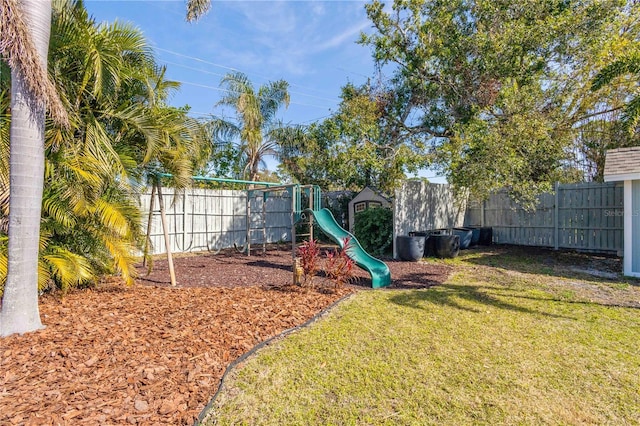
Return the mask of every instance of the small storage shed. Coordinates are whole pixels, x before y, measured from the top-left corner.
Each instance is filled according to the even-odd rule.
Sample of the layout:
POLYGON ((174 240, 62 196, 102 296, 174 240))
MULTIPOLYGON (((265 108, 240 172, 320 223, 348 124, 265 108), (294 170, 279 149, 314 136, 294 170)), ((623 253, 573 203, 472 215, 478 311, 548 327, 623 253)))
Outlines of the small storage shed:
POLYGON ((391 207, 391 203, 389 199, 383 195, 380 191, 370 187, 366 187, 349 202, 348 210, 349 208, 349 231, 353 233, 354 229, 355 215, 360 212, 372 207, 384 207, 388 208, 391 207))
POLYGON ((605 161, 604 182, 624 182, 624 209, 623 214, 624 238, 623 271, 626 276, 640 277, 640 147, 632 147, 628 148, 620 148, 607 151, 605 161))

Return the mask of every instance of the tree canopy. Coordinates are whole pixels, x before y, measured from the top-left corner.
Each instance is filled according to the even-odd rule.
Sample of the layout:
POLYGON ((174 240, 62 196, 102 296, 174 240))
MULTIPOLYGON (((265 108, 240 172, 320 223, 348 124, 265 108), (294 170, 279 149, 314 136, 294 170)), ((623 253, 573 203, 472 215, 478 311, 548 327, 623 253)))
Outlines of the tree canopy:
MULTIPOLYGON (((45 130, 45 183, 40 238, 40 288, 55 285, 65 288, 92 282, 103 272, 118 272, 129 283, 133 282, 137 253, 143 242, 140 226, 140 212, 136 197, 149 174, 158 171, 167 171, 176 176, 173 184, 177 186, 189 184, 193 168, 203 156, 205 141, 201 124, 188 117, 186 109, 168 106, 165 102, 168 96, 179 85, 164 78, 164 69, 156 64, 153 53, 141 32, 130 25, 121 23, 97 24, 89 15, 81 2, 55 1, 53 7, 49 60, 49 73, 69 118, 69 125, 65 127, 48 120, 45 130)), ((6 275, 6 225, 8 206, 9 175, 7 163, 9 144, 8 125, 11 115, 8 105, 8 73, 2 73, 3 78, 0 82, 0 148, 3 153, 0 168, 0 280, 6 275)))
POLYGON ((366 186, 373 186, 390 193, 405 176, 406 172, 416 171, 425 164, 425 146, 420 139, 396 137, 396 129, 389 120, 393 115, 397 94, 385 87, 373 87, 369 84, 358 87, 348 83, 342 90, 342 100, 337 111, 328 118, 305 128, 290 128, 279 135, 281 168, 295 180, 300 182, 317 184, 328 189, 344 189, 359 190, 366 186))
POLYGON ((597 94, 590 90, 592 78, 608 61, 638 37, 639 8, 635 3, 615 0, 598 1, 494 0, 397 0, 389 7, 376 0, 365 6, 375 31, 361 36, 361 43, 371 48, 374 59, 381 72, 391 74, 388 84, 396 95, 388 122, 395 126, 395 137, 407 140, 420 137, 430 147, 428 159, 431 165, 441 169, 451 183, 469 188, 476 194, 483 196, 500 187, 507 186, 518 199, 531 200, 539 191, 550 189, 554 181, 579 179, 581 171, 576 169, 573 147, 577 130, 600 112, 619 109, 632 84, 621 84, 597 94))
POLYGON ((288 90, 288 83, 283 80, 269 82, 259 87, 257 91, 247 76, 240 72, 230 72, 222 79, 221 84, 226 94, 218 101, 219 106, 231 107, 235 113, 235 121, 224 118, 213 118, 209 124, 213 141, 219 149, 214 152, 214 158, 219 164, 219 169, 237 172, 241 170, 244 178, 255 181, 260 173, 260 167, 266 156, 278 156, 279 148, 276 136, 281 130, 283 125, 276 115, 281 108, 289 105, 290 98, 288 90))
MULTIPOLYGON (((615 79, 625 76, 630 76, 636 81, 640 81, 640 41, 630 46, 631 50, 626 52, 620 57, 605 67, 595 76, 592 86, 593 91, 597 91, 607 86, 612 84, 615 79)), ((636 91, 625 106, 624 113, 622 120, 624 127, 634 133, 640 122, 640 96, 636 91)))

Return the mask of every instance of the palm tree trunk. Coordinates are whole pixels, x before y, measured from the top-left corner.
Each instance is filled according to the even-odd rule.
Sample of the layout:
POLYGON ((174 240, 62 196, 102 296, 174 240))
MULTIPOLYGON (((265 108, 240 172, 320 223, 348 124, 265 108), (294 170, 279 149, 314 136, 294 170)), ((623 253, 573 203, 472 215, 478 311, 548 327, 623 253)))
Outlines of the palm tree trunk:
MULTIPOLYGON (((0 335, 5 336, 15 333, 23 333, 43 328, 40 318, 38 303, 38 256, 41 209, 44 178, 44 129, 45 109, 39 106, 44 102, 37 102, 32 93, 27 90, 21 70, 12 69, 10 145, 10 202, 9 225, 8 270, 0 315, 0 335)), ((51 19, 51 0, 21 0, 21 7, 23 14, 41 63, 46 71, 51 19)))
POLYGON ((253 181, 257 181, 258 179, 258 170, 257 170, 253 168, 252 167, 249 178, 248 180, 253 181))
POLYGON ((251 181, 257 181, 258 177, 259 171, 260 158, 257 153, 252 152, 250 156, 250 160, 249 168, 250 172, 249 179, 251 181))

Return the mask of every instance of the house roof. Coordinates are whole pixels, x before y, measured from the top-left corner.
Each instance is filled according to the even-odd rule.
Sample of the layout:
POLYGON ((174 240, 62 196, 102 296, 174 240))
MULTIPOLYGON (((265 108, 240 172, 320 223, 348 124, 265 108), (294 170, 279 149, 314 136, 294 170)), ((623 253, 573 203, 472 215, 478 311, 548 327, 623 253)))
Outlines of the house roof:
POLYGON ((613 149, 606 152, 604 175, 604 182, 630 180, 640 179, 640 146, 638 147, 634 147, 613 149))

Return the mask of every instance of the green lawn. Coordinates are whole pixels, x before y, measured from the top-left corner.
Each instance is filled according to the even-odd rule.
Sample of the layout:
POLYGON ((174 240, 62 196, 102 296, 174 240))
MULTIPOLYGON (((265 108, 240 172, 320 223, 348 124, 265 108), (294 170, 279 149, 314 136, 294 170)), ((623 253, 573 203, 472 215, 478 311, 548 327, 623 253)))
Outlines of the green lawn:
POLYGON ((270 346, 248 360, 229 377, 206 424, 328 425, 517 424, 640 424, 640 308, 619 306, 640 303, 640 289, 635 282, 608 281, 574 272, 557 257, 510 256, 504 252, 472 251, 451 262, 455 272, 444 285, 417 291, 362 291, 330 313, 325 319, 270 346))

